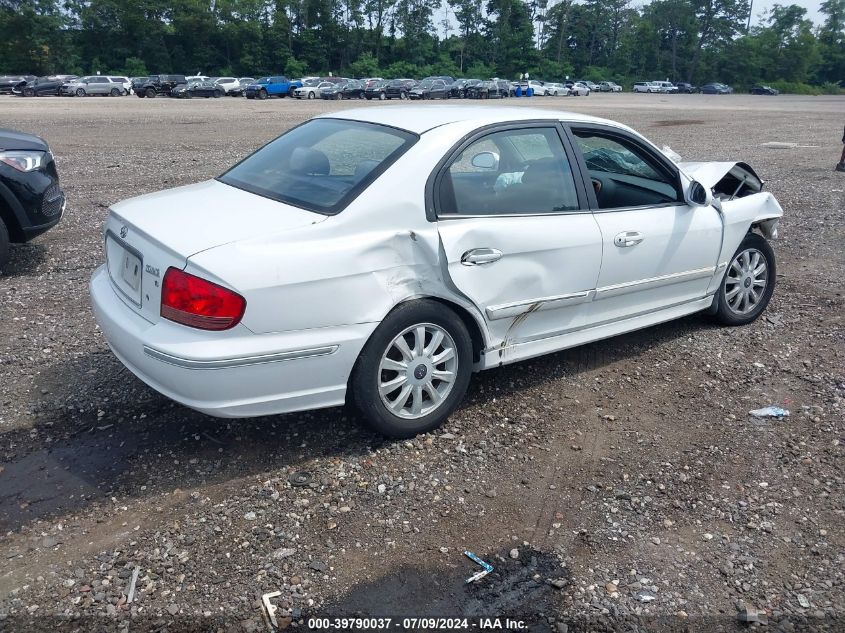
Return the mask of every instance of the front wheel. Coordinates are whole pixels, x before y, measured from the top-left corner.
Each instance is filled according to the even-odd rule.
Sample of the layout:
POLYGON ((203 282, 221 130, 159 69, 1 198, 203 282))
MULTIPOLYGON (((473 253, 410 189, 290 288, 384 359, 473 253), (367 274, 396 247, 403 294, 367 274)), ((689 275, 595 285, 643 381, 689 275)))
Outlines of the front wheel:
POLYGON ((266 100, 268 98, 268 94, 266 90, 263 89, 258 92, 258 99, 262 100, 266 100))
POLYGON ((309 91, 307 94, 307 98, 312 101, 315 97, 315 93, 313 91, 309 91))
POLYGON ((146 97, 151 99, 156 97, 156 92, 154 88, 147 88, 145 92, 146 96, 146 97))
POLYGON ((382 101, 386 99, 386 96, 384 92, 380 92, 379 95, 379 100, 383 100, 382 101))
POLYGON ((773 293, 776 279, 776 265, 774 252, 767 240, 758 234, 748 233, 740 245, 728 266, 718 292, 716 318, 722 324, 733 326, 748 324, 757 319, 767 306, 773 293))
POLYGON ((456 408, 465 395, 472 371, 472 342, 466 326, 457 314, 433 300, 419 300, 400 305, 384 319, 365 346, 355 366, 350 383, 354 403, 371 426, 382 434, 396 438, 408 438, 431 430, 441 425, 456 408))
POLYGON ((76 96, 79 97, 84 97, 86 93, 84 89, 80 88, 78 88, 75 92, 76 96))
POLYGON ((121 91, 118 89, 117 88, 113 88, 110 92, 110 96, 115 97, 116 97, 121 95, 121 91))

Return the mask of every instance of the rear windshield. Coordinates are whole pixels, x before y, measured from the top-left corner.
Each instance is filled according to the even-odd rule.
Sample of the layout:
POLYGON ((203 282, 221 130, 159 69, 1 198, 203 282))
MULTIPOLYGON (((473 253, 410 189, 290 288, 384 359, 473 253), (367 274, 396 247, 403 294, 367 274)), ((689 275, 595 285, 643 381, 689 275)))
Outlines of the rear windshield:
POLYGON ((418 137, 412 133, 376 124, 337 119, 321 118, 312 120, 287 132, 249 156, 219 177, 220 181, 243 190, 309 210, 328 215, 339 213, 382 172, 414 144, 418 137))

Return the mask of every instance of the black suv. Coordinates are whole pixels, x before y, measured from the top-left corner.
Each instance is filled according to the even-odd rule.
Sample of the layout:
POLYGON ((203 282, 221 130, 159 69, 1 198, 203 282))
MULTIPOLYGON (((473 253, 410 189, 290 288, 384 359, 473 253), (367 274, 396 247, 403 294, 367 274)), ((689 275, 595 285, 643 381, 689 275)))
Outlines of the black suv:
POLYGON ((65 207, 65 198, 59 184, 59 179, 54 160, 47 143, 37 136, 0 128, 0 271, 8 261, 10 254, 10 242, 26 242, 41 234, 59 222, 65 207))
POLYGON ((134 89, 138 98, 153 98, 160 94, 170 96, 172 90, 178 85, 186 84, 187 82, 185 75, 153 75, 148 77, 146 81, 138 87, 134 89))

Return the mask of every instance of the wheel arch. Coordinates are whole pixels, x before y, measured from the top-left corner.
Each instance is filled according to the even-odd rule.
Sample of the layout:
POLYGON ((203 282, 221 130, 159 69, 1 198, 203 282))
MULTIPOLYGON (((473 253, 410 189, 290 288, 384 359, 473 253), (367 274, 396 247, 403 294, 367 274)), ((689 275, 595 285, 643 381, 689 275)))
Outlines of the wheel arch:
POLYGON ((0 217, 5 225, 9 234, 9 237, 12 242, 20 242, 24 241, 24 236, 22 230, 22 218, 26 218, 24 212, 17 201, 14 196, 4 184, 0 183, 0 217))

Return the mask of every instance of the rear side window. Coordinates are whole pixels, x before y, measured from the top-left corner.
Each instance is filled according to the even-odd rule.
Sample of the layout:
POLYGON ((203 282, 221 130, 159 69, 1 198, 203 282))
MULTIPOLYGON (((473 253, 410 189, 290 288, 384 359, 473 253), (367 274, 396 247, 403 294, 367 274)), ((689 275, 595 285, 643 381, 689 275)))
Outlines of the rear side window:
POLYGON ((567 157, 556 130, 552 128, 529 128, 494 132, 473 142, 458 155, 443 174, 439 187, 439 212, 440 216, 457 215, 526 215, 547 214, 576 211, 580 208, 573 174, 567 157))
POLYGON ((326 118, 312 120, 289 131, 245 159, 221 176, 220 181, 256 194, 312 211, 328 215, 339 213, 383 171, 413 145, 419 137, 411 133, 371 123, 326 118))

